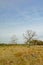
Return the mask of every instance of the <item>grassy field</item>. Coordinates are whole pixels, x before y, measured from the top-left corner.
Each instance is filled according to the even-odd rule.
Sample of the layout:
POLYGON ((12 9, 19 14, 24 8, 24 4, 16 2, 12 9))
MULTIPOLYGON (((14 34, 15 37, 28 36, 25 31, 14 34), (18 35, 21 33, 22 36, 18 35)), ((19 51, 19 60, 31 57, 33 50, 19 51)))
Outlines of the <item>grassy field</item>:
POLYGON ((13 45, 5 46, 7 45, 3 46, 0 46, 0 65, 43 65, 43 46, 32 46, 28 47, 30 46, 18 45, 13 45))

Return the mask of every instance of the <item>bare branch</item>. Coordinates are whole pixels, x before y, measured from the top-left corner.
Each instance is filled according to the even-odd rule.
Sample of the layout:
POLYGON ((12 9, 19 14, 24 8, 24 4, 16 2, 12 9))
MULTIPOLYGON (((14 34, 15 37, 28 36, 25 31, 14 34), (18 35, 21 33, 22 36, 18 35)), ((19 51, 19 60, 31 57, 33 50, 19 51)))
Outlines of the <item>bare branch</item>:
POLYGON ((33 39, 34 39, 34 38, 36 35, 36 33, 31 30, 27 30, 25 34, 24 35, 25 42, 28 43, 33 39))

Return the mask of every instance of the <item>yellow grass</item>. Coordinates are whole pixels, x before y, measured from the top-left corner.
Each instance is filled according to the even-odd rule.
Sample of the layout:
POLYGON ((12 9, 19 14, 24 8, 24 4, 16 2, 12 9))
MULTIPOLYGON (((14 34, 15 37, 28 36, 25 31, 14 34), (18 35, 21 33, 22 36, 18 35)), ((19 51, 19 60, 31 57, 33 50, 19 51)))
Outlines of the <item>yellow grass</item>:
POLYGON ((0 46, 0 65, 43 65, 43 46, 32 46, 28 47, 24 46, 21 46, 17 45, 19 46, 0 46))

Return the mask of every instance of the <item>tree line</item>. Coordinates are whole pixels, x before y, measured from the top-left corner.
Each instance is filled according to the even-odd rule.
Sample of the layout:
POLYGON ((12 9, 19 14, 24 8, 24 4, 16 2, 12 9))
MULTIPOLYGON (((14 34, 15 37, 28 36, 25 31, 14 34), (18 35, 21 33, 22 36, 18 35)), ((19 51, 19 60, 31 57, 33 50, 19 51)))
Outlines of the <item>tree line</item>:
MULTIPOLYGON (((43 41, 42 40, 38 40, 37 37, 36 32, 35 32, 31 30, 27 30, 23 35, 24 39, 24 43, 30 45, 43 45, 43 41)), ((15 34, 13 37, 12 35, 11 42, 11 43, 16 44, 17 44, 17 40, 18 40, 15 34)))

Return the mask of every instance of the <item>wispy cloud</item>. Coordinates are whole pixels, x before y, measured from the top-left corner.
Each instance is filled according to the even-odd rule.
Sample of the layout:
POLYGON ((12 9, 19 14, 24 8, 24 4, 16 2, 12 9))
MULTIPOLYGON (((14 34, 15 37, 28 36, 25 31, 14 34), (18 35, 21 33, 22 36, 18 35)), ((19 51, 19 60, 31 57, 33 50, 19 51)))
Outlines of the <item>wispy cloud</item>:
POLYGON ((38 0, 34 1, 36 0, 0 0, 0 38, 1 36, 2 40, 5 40, 6 37, 6 41, 9 37, 9 40, 11 36, 16 33, 17 36, 19 36, 19 39, 23 37, 22 36, 23 32, 24 32, 29 29, 31 29, 35 31, 36 31, 36 33, 40 36, 38 37, 42 37, 43 39, 42 35, 43 37, 42 31, 43 33, 42 27, 43 29, 43 1, 41 0, 42 1, 38 0))

